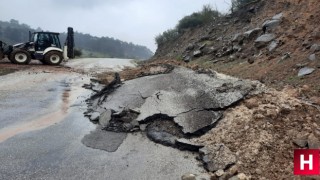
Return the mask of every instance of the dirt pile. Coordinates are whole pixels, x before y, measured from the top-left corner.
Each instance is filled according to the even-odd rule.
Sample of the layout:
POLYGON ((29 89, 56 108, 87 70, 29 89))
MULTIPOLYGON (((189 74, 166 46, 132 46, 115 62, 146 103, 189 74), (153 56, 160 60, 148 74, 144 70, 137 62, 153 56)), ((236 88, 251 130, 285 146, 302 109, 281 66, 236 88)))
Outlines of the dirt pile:
POLYGON ((236 168, 239 173, 241 172, 254 179, 294 179, 293 172, 293 150, 296 148, 320 148, 320 127, 320 114, 319 107, 312 106, 293 97, 299 93, 295 90, 288 88, 281 92, 273 90, 269 90, 264 93, 254 96, 244 101, 238 106, 228 110, 225 114, 225 116, 216 127, 202 137, 194 140, 196 142, 205 145, 207 148, 217 144, 223 144, 229 148, 237 157, 237 163, 223 175, 225 179, 233 175, 231 171, 236 168))

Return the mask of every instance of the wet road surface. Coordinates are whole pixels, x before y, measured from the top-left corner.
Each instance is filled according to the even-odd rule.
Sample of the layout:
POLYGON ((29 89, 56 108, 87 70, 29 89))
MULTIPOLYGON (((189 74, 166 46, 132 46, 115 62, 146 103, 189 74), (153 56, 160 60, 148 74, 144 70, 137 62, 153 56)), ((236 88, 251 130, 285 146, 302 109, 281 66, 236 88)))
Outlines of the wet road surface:
MULTIPOLYGON (((200 174, 204 172, 203 168, 199 167, 200 162, 195 160, 195 155, 189 152, 184 152, 154 143, 147 139, 145 135, 140 133, 130 134, 121 140, 121 144, 115 152, 109 152, 88 148, 81 143, 81 139, 97 127, 82 116, 87 107, 84 101, 92 93, 80 87, 85 83, 89 83, 90 76, 82 75, 69 71, 63 71, 47 70, 40 66, 39 69, 29 69, 0 77, 0 179, 116 179, 146 180, 153 179, 180 179, 181 175, 188 173, 200 174)), ((71 62, 66 65, 81 71, 81 66, 86 73, 93 73, 93 67, 99 66, 99 70, 108 69, 114 69, 118 70, 126 66, 133 66, 128 60, 91 59, 85 59, 71 62)))

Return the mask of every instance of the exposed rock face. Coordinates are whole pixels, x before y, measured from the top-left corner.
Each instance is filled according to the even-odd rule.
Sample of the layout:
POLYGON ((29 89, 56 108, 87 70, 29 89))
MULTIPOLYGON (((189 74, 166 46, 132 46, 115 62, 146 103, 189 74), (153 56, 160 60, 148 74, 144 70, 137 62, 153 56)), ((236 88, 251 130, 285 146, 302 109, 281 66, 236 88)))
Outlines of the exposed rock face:
POLYGON ((202 157, 202 159, 205 163, 205 167, 209 170, 207 171, 213 172, 217 171, 221 169, 226 169, 227 167, 232 165, 235 164, 236 160, 236 156, 229 150, 229 148, 222 144, 216 144, 211 146, 200 149, 200 153, 202 157))

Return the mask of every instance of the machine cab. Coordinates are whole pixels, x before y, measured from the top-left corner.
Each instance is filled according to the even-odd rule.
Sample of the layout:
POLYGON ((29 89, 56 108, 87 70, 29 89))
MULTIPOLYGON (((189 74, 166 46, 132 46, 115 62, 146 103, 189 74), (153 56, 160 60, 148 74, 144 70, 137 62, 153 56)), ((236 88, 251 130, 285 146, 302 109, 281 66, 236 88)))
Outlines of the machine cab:
POLYGON ((31 42, 35 43, 34 44, 34 47, 36 52, 42 51, 42 52, 46 49, 50 47, 55 47, 61 49, 61 46, 59 38, 59 33, 47 32, 36 32, 32 34, 31 42))

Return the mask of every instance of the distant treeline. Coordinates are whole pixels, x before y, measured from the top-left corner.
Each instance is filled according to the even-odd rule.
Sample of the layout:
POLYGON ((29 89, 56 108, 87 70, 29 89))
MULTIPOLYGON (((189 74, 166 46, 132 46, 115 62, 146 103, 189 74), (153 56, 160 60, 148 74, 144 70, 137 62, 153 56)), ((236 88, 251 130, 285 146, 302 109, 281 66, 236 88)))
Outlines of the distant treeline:
MULTIPOLYGON (((83 55, 89 57, 108 57, 123 58, 142 59, 146 59, 150 58, 153 54, 147 47, 121 41, 120 40, 108 37, 95 37, 88 34, 78 33, 75 28, 75 42, 76 48, 84 52, 83 55)), ((29 31, 33 32, 38 31, 42 31, 42 28, 32 29, 29 25, 25 24, 20 24, 19 21, 13 19, 8 22, 0 21, 0 40, 8 44, 13 44, 23 42, 27 42, 29 38, 29 31)), ((66 33, 61 33, 60 38, 61 44, 63 44, 66 38, 66 33)))

